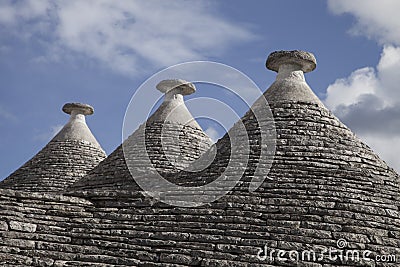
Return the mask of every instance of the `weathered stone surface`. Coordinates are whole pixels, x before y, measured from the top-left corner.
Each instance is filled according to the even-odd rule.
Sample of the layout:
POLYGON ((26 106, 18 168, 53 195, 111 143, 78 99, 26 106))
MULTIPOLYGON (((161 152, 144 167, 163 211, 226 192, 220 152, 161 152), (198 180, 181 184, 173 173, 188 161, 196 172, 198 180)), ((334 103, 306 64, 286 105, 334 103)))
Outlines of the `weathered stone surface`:
MULTIPOLYGON (((276 97, 280 90, 292 90, 286 87, 292 83, 282 83, 266 94, 274 116, 277 134, 276 155, 268 177, 257 191, 249 193, 248 186, 252 178, 254 166, 261 164, 259 154, 259 129, 250 111, 242 118, 251 139, 250 161, 241 180, 231 193, 214 202, 195 208, 174 207, 161 203, 143 194, 124 168, 122 150, 117 150, 92 173, 92 178, 84 181, 79 197, 49 193, 27 193, 10 190, 0 190, 0 221, 8 222, 15 221, 37 225, 35 232, 18 231, 0 227, 0 264, 7 266, 87 266, 299 266, 316 267, 351 266, 400 266, 400 220, 398 216, 400 207, 399 176, 329 112, 320 102, 316 102, 311 90, 303 86, 303 100, 276 97), (290 261, 287 257, 261 260, 256 256, 262 248, 299 251, 322 248, 336 248, 339 237, 347 240, 349 249, 370 250, 373 255, 397 255, 397 261, 381 262, 377 260, 345 261, 324 257, 317 261, 290 261)), ((216 143, 218 157, 207 170, 194 173, 170 172, 169 179, 185 185, 197 185, 211 180, 223 172, 230 155, 228 136, 216 143)), ((281 75, 281 80, 301 78, 288 72, 286 77, 281 75)), ((154 152, 154 160, 163 159, 161 154, 154 152)), ((165 161, 159 160, 160 171, 164 170, 165 161)))
POLYGON ((0 230, 3 231, 7 231, 8 230, 8 226, 7 222, 3 221, 0 221, 0 230))
POLYGON ((163 102, 153 115, 130 136, 113 152, 102 162, 92 170, 85 177, 69 187, 68 191, 72 192, 76 195, 82 195, 83 191, 87 190, 91 192, 109 190, 114 191, 120 189, 135 191, 142 191, 135 182, 132 176, 139 177, 148 175, 152 169, 162 174, 172 174, 177 173, 188 166, 212 146, 212 141, 203 131, 191 114, 184 103, 182 94, 191 94, 195 89, 194 85, 190 84, 182 80, 166 80, 159 83, 158 87, 162 91, 166 93, 163 102))
POLYGON ((302 72, 306 73, 312 71, 316 68, 316 60, 313 54, 305 51, 293 50, 295 51, 277 51, 270 54, 266 62, 266 67, 271 70, 276 71, 276 72, 281 71, 280 68, 283 65, 297 65, 302 72))
POLYGON ((11 188, 16 190, 20 190, 38 192, 42 192, 61 191, 81 178, 90 170, 97 166, 105 157, 105 152, 84 141, 75 140, 55 141, 54 140, 49 143, 29 161, 4 180, 0 182, 0 188, 11 188))
POLYGON ((84 116, 93 114, 93 107, 86 104, 76 103, 68 103, 63 106, 63 111, 71 115, 70 119, 66 125, 60 131, 43 149, 21 167, 4 180, 0 182, 0 188, 10 188, 18 190, 37 192, 42 192, 61 191, 81 178, 107 156, 95 138, 86 124, 84 116))
POLYGON ((170 80, 164 80, 157 84, 156 88, 160 91, 164 93, 169 93, 172 89, 176 93, 183 95, 188 95, 193 93, 197 90, 193 84, 181 79, 172 79, 170 80))
POLYGON ((35 232, 37 227, 37 225, 36 224, 20 222, 16 221, 10 221, 9 224, 10 230, 26 232, 35 232))
POLYGON ((91 115, 95 112, 94 111, 93 107, 87 104, 79 103, 66 103, 63 107, 62 109, 65 113, 70 114, 77 113, 85 115, 91 115))

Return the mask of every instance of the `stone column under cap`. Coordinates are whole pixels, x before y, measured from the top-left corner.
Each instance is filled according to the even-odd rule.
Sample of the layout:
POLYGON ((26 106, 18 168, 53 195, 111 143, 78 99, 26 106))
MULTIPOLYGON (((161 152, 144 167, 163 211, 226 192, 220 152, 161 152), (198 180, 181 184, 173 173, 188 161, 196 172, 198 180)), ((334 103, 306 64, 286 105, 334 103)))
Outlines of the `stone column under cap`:
POLYGON ((295 101, 313 103, 324 106, 308 85, 303 74, 312 71, 316 68, 316 59, 312 53, 298 50, 294 50, 292 51, 277 51, 270 54, 266 62, 266 67, 278 73, 275 81, 267 91, 265 95, 268 101, 295 101))
POLYGON ((40 151, 32 158, 8 177, 0 183, 0 188, 7 188, 35 192, 54 192, 61 191, 78 180, 105 158, 106 154, 97 141, 86 124, 85 116, 93 114, 94 110, 92 106, 86 104, 76 103, 66 103, 61 110, 70 115, 70 119, 57 135, 40 151))
POLYGON ((86 141, 97 147, 101 149, 101 146, 91 132, 88 126, 87 127, 85 116, 92 115, 94 112, 94 108, 88 104, 78 103, 66 103, 62 109, 65 113, 70 115, 70 118, 68 122, 62 129, 53 139, 58 141, 63 140, 77 140, 86 141))
POLYGON ((71 194, 80 195, 82 191, 93 192, 99 190, 104 192, 109 190, 113 191, 118 190, 143 191, 132 177, 147 177, 152 183, 150 173, 154 170, 167 176, 181 171, 198 159, 213 145, 212 141, 204 132, 185 105, 184 96, 192 94, 196 91, 194 84, 180 79, 169 79, 160 81, 155 88, 165 94, 163 101, 157 110, 116 149, 110 155, 83 178, 68 189, 71 194), (152 164, 150 169, 148 163, 152 164))
POLYGON ((167 80, 164 80, 157 84, 156 88, 160 91, 160 92, 165 93, 165 101, 168 101, 172 99, 178 99, 176 98, 183 99, 183 95, 188 95, 193 94, 196 90, 195 86, 191 83, 181 79, 171 79, 167 80))
MULTIPOLYGON (((73 198, 63 195, 16 194, 10 190, 4 190, 0 198, 0 209, 3 215, 0 221, 0 233, 1 259, 13 266, 25 266, 39 263, 106 266, 116 262, 127 265, 176 266, 201 265, 226 266, 298 266, 298 261, 286 257, 282 260, 268 259, 266 249, 271 243, 274 251, 291 249, 299 254, 305 249, 323 247, 336 247, 339 240, 350 248, 368 249, 372 255, 400 255, 399 242, 400 229, 399 218, 399 175, 388 166, 327 110, 311 102, 300 102, 296 94, 292 101, 275 99, 271 106, 277 131, 277 148, 274 154, 272 167, 260 188, 250 193, 247 185, 253 178, 255 167, 267 163, 260 155, 260 150, 264 149, 259 138, 262 134, 258 124, 269 119, 263 117, 259 121, 251 110, 241 119, 248 132, 251 148, 246 170, 237 186, 228 194, 218 200, 196 208, 166 205, 144 192, 131 190, 133 181, 121 172, 124 162, 121 146, 89 174, 95 179, 87 180, 78 188, 83 198, 73 198), (76 258, 71 254, 81 248, 76 244, 86 244, 76 258), (211 241, 214 245, 206 245, 211 241)), ((188 193, 201 199, 209 192, 195 189, 193 179, 203 182, 214 181, 224 172, 224 162, 230 161, 229 136, 225 135, 215 146, 224 148, 209 169, 199 173, 184 173, 182 185, 193 187, 188 193)), ((304 70, 297 66, 283 67, 281 63, 277 69, 281 73, 274 92, 289 91, 301 87, 304 70)), ((334 260, 326 255, 317 261, 308 260, 301 266, 399 266, 399 261, 384 264, 373 258, 354 260, 334 260)), ((222 187, 220 182, 211 193, 222 187)), ((160 125, 150 125, 154 131, 160 125)), ((132 145, 136 144, 137 139, 132 139, 132 145)))
POLYGON ((165 94, 163 102, 157 111, 148 119, 147 123, 155 121, 164 122, 177 123, 197 128, 201 130, 201 128, 193 117, 187 108, 184 102, 183 96, 193 94, 196 90, 195 85, 185 80, 179 79, 167 79, 169 80, 164 80, 157 84, 156 88, 161 92, 165 94))

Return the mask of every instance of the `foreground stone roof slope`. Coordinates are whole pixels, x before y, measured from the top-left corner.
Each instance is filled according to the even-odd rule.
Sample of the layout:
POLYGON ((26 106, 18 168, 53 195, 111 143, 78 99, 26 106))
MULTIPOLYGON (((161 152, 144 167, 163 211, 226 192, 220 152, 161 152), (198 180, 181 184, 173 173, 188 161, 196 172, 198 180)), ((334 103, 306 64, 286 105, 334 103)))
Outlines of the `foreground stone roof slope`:
POLYGON ((93 107, 85 104, 75 103, 68 103, 63 106, 63 112, 71 115, 68 122, 46 146, 31 159, 0 183, 0 188, 10 188, 19 190, 40 192, 41 191, 60 191, 77 181, 107 156, 89 129, 85 121, 85 116, 93 114, 93 107))
POLYGON ((183 96, 191 94, 195 92, 195 86, 183 80, 164 80, 157 85, 157 89, 166 94, 163 102, 150 118, 102 162, 82 179, 70 186, 69 191, 74 191, 78 194, 85 190, 92 191, 102 191, 109 190, 114 191, 119 189, 130 190, 141 190, 132 178, 132 173, 136 176, 145 175, 147 171, 144 165, 146 163, 144 158, 148 156, 151 161, 146 164, 154 166, 154 170, 163 173, 176 173, 187 166, 193 161, 197 159, 207 150, 212 146, 212 141, 203 131, 191 114, 184 103, 183 96), (129 160, 131 169, 130 171, 125 160, 129 160))
MULTIPOLYGON (((30 194, 8 190, 0 190, 0 262, 5 266, 226 266, 293 266, 316 267, 351 266, 399 266, 400 262, 381 262, 375 259, 375 255, 400 255, 400 212, 399 175, 389 167, 328 111, 313 93, 305 81, 303 73, 315 68, 315 60, 312 54, 299 51, 273 52, 267 61, 267 68, 279 71, 277 79, 265 93, 274 116, 276 132, 276 151, 274 161, 266 179, 256 191, 250 193, 246 187, 254 174, 253 168, 258 164, 263 164, 260 151, 258 125, 265 122, 254 122, 254 112, 247 113, 242 119, 249 136, 251 148, 250 161, 241 182, 231 193, 211 203, 194 208, 174 207, 158 201, 137 190, 99 190, 88 193, 85 198, 47 194, 30 194), (331 258, 321 252, 323 248, 338 248, 336 242, 341 239, 347 240, 343 250, 356 249, 361 253, 365 250, 371 251, 371 260, 347 261, 339 257, 331 258), (313 249, 317 259, 290 261, 288 252, 293 251, 300 253, 313 249), (268 253, 281 248, 286 254, 272 253, 274 257, 262 257, 266 248, 268 253)), ((179 183, 190 185, 210 180, 222 172, 229 150, 218 149, 217 157, 208 170, 190 174, 186 172, 172 174, 179 183)), ((226 136, 217 143, 217 148, 228 145, 229 141, 226 136)))

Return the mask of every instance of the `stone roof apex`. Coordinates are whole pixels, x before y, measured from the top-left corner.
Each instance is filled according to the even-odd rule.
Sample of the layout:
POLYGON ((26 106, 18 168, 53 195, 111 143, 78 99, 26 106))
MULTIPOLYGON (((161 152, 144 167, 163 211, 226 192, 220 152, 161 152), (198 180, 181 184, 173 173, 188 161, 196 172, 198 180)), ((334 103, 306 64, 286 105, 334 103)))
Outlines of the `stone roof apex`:
POLYGON ((193 83, 180 79, 167 79, 160 82, 156 85, 157 89, 165 94, 163 103, 160 106, 155 112, 147 121, 147 123, 151 123, 155 121, 166 123, 164 122, 177 123, 183 125, 190 125, 195 128, 202 131, 200 126, 193 117, 189 110, 187 108, 185 104, 183 96, 193 94, 196 90, 196 89, 193 83))
POLYGON ((266 62, 266 66, 267 68, 276 72, 279 72, 281 66, 286 65, 292 65, 305 73, 313 71, 316 67, 316 59, 312 53, 304 51, 296 50, 291 51, 276 51, 270 54, 266 62))
POLYGON ((79 103, 67 103, 63 106, 62 110, 66 113, 71 115, 74 114, 82 114, 86 116, 87 115, 92 115, 94 112, 94 108, 91 106, 87 104, 79 103))
POLYGON ((157 84, 156 88, 160 91, 166 94, 172 93, 176 94, 187 95, 193 94, 196 90, 195 86, 191 83, 181 79, 166 79, 168 80, 164 80, 157 84))
POLYGON ((52 140, 40 151, 32 158, 17 170, 0 183, 0 188, 10 188, 23 190, 33 192, 54 192, 63 190, 69 185, 74 183, 97 165, 101 161, 107 156, 85 122, 85 116, 93 114, 93 107, 87 104, 75 103, 68 103, 63 106, 62 110, 66 113, 71 115, 68 121, 52 140))
POLYGON ((277 51, 270 54, 266 62, 266 67, 271 70, 278 72, 276 80, 265 93, 265 96, 269 103, 289 101, 313 103, 323 107, 323 104, 310 88, 305 79, 304 73, 312 71, 316 68, 316 59, 312 53, 298 50, 294 50, 292 51, 277 51))
POLYGON ((63 106, 62 110, 66 113, 71 115, 71 116, 68 122, 53 139, 58 141, 65 140, 72 140, 85 141, 90 143, 97 148, 102 150, 101 146, 93 135, 86 123, 85 116, 90 115, 94 113, 93 107, 87 104, 79 103, 67 103, 63 106))

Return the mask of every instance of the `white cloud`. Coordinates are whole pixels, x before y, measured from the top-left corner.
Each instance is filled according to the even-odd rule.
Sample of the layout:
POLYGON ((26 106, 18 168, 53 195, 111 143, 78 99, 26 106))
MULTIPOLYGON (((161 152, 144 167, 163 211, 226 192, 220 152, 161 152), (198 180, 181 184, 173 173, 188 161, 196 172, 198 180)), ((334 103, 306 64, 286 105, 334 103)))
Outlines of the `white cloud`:
POLYGON ((327 90, 326 105, 359 136, 364 141, 369 145, 391 166, 400 171, 400 162, 397 157, 400 152, 400 77, 399 73, 400 67, 400 20, 398 16, 398 10, 400 10, 400 0, 355 0, 351 1, 341 0, 328 0, 328 7, 333 13, 338 15, 347 13, 355 16, 356 22, 349 32, 358 35, 363 35, 378 42, 384 47, 377 67, 368 67, 355 70, 349 77, 336 80, 334 84, 330 85, 327 90))
POLYGON ((45 0, 33 0, 17 1, 13 1, 7 0, 9 1, 2 1, 0 4, 0 23, 11 25, 16 25, 20 19, 25 20, 31 20, 41 16, 46 15, 46 10, 47 12, 50 2, 51 1, 45 0))
POLYGON ((400 9, 400 1, 396 0, 350 0, 328 0, 328 7, 333 13, 338 15, 347 13, 355 16, 356 22, 349 32, 354 34, 367 36, 367 37, 378 41, 382 44, 391 44, 400 45, 400 21, 398 13, 400 9))
POLYGON ((400 172, 400 162, 397 157, 400 152, 400 75, 398 75, 400 67, 400 20, 398 16, 398 10, 400 10, 400 0, 355 0, 351 1, 341 0, 328 0, 328 7, 333 13, 338 15, 347 13, 355 17, 356 21, 349 33, 365 36, 376 41, 384 47, 377 67, 364 67, 352 72, 349 77, 336 80, 334 84, 330 85, 327 90, 326 105, 364 141, 369 145, 391 166, 400 172))
POLYGON ((400 82, 400 76, 398 75, 400 68, 400 47, 396 47, 388 45, 383 48, 380 60, 376 68, 368 67, 362 68, 354 71, 349 77, 336 80, 334 84, 330 85, 327 90, 327 98, 325 99, 325 103, 330 109, 335 110, 341 105, 348 106, 355 103, 361 102, 368 95, 373 95, 381 101, 381 108, 396 105, 400 103, 400 90, 399 86, 400 82))
POLYGON ((332 110, 336 110, 338 106, 343 105, 350 105, 358 101, 361 96, 365 94, 370 94, 374 93, 377 87, 377 79, 374 68, 369 67, 359 69, 353 72, 348 78, 344 78, 336 80, 334 84, 330 85, 327 89, 327 97, 325 100, 325 105, 332 110))
POLYGON ((325 100, 325 104, 364 141, 370 146, 391 166, 400 172, 400 162, 397 157, 400 152, 400 77, 397 73, 400 68, 400 47, 388 46, 384 46, 379 63, 376 68, 369 67, 356 70, 348 77, 336 80, 334 84, 330 85, 327 90, 327 96, 325 100))
MULTIPOLYGON (((229 21, 216 12, 217 8, 215 3, 201 1, 108 1, 104 0, 90 1, 41 1, 34 0, 30 1, 8 1, 0 5, 0 23, 6 26, 9 31, 13 31, 22 36, 34 36, 47 43, 46 47, 48 51, 45 57, 52 60, 61 60, 70 51, 77 57, 84 55, 118 72, 130 75, 136 75, 145 68, 155 66, 159 67, 195 59, 202 59, 222 53, 224 49, 233 43, 250 39, 254 37, 249 31, 237 24, 229 21)), ((44 58, 39 56, 40 60, 44 58)))

